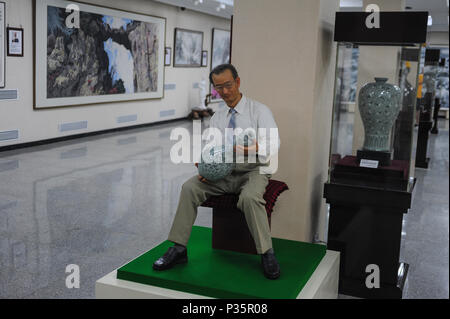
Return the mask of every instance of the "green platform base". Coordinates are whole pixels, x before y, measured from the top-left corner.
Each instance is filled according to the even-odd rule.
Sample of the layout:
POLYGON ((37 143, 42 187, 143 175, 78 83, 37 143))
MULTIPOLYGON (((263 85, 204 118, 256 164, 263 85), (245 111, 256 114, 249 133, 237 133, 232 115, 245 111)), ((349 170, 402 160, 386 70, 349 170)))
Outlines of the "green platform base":
POLYGON ((326 246, 288 240, 273 238, 273 247, 281 268, 281 276, 276 280, 270 280, 265 278, 262 271, 260 256, 220 250, 213 250, 211 246, 211 228, 193 226, 188 248, 188 263, 176 266, 170 270, 162 271, 153 271, 152 266, 153 262, 165 253, 173 243, 166 241, 118 269, 116 278, 199 295, 217 298, 250 298, 295 299, 309 279, 322 259, 326 252, 326 246))

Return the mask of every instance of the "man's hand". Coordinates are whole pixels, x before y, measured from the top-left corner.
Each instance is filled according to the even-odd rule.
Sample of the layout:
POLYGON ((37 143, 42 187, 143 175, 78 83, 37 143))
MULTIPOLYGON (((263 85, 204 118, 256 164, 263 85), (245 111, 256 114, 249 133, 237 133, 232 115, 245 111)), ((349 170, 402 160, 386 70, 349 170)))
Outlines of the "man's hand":
POLYGON ((254 144, 250 146, 235 145, 234 149, 236 153, 244 153, 244 155, 248 155, 249 152, 253 152, 255 155, 258 151, 258 144, 255 140, 255 144, 254 144))
POLYGON ((207 180, 203 177, 200 175, 198 175, 198 179, 202 182, 207 183, 207 180))
MULTIPOLYGON (((207 180, 205 178, 200 175, 198 175, 198 179, 202 182, 205 182, 206 184, 207 180)), ((193 164, 198 168, 198 163, 193 164)))

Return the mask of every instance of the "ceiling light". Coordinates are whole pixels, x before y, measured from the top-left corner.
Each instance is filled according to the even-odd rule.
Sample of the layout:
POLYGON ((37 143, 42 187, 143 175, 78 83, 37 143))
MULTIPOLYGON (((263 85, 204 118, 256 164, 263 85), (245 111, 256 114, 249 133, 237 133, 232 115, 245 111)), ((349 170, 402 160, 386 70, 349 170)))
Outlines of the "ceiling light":
POLYGON ((226 5, 222 3, 220 5, 221 10, 222 9, 226 9, 226 5))
POLYGON ((430 26, 432 25, 432 18, 430 14, 428 17, 428 21, 427 25, 430 26))
POLYGON ((362 7, 363 5, 363 1, 361 0, 340 0, 340 7, 362 7))

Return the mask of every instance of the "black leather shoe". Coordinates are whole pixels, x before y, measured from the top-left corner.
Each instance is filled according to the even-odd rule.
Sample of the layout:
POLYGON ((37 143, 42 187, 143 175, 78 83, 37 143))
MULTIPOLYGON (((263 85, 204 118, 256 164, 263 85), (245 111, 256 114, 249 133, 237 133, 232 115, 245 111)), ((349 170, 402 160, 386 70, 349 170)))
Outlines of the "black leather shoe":
POLYGON ((274 255, 273 251, 271 251, 261 255, 261 257, 262 265, 265 277, 269 279, 277 279, 280 275, 280 267, 278 262, 274 255))
POLYGON ((165 254, 156 261, 154 262, 153 267, 154 270, 164 270, 172 268, 174 265, 178 264, 185 263, 188 261, 187 254, 187 248, 186 250, 185 248, 183 252, 180 252, 173 246, 168 249, 168 250, 165 254))

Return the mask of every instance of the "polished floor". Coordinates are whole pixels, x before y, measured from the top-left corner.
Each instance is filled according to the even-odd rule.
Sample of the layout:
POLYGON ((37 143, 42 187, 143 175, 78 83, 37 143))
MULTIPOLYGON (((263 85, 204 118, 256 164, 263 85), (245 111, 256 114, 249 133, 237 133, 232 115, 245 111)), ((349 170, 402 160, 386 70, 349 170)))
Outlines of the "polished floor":
MULTIPOLYGON (((191 164, 174 165, 170 160, 170 150, 176 141, 170 141, 171 130, 178 126, 192 130, 192 124, 186 120, 148 127, 0 153, 0 298, 95 298, 94 288, 96 280, 166 239, 175 211, 182 182, 196 173, 196 168, 191 164), (79 266, 80 282, 79 288, 67 288, 66 279, 73 274, 68 265, 79 266)), ((405 215, 402 239, 401 261, 409 263, 410 269, 404 294, 404 298, 449 298, 449 219, 449 175, 449 150, 448 121, 441 119, 439 135, 431 135, 429 154, 432 159, 429 170, 417 169, 416 176, 418 180, 413 202, 413 208, 405 215)), ((210 209, 200 208, 196 225, 211 226, 210 209)))
POLYGON ((449 129, 449 120, 439 119, 439 131, 438 135, 431 134, 428 146, 428 156, 431 158, 428 169, 416 168, 415 173, 417 181, 413 195, 412 207, 403 218, 402 237, 400 256, 400 261, 408 263, 410 268, 406 283, 403 297, 407 299, 428 298, 449 298, 449 129))

